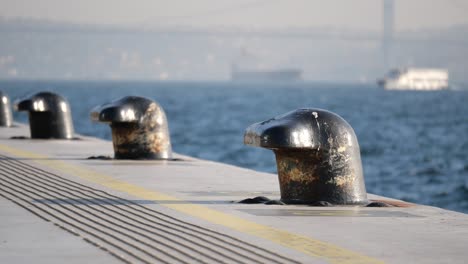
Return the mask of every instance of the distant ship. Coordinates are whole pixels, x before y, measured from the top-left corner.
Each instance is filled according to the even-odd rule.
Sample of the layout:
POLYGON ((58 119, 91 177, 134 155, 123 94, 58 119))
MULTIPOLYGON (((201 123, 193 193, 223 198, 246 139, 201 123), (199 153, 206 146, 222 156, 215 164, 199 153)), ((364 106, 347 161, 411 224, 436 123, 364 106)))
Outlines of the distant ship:
POLYGON ((414 68, 413 68, 409 68, 405 69, 396 69, 391 71, 382 79, 378 80, 378 84, 382 87, 387 90, 441 90, 449 88, 448 81, 448 71, 445 69, 414 68))
POLYGON ((267 82, 276 81, 285 82, 298 81, 302 80, 302 70, 293 68, 273 69, 258 70, 244 69, 240 69, 235 65, 233 65, 231 71, 231 80, 236 81, 246 81, 267 82))

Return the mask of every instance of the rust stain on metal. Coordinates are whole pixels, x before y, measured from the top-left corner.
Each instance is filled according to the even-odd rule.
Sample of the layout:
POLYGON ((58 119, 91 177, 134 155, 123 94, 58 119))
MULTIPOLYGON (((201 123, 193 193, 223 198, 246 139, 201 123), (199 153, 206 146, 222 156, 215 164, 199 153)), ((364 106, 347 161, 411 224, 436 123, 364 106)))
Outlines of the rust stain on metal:
POLYGON ((321 201, 326 201, 335 204, 339 204, 350 199, 354 195, 357 184, 358 185, 356 173, 354 169, 348 165, 348 154, 333 150, 328 150, 323 149, 309 149, 293 150, 289 149, 275 150, 282 201, 289 203, 306 203, 311 204, 321 201))
POLYGON ((113 141, 116 158, 144 159, 161 158, 170 158, 171 147, 169 135, 166 118, 164 113, 155 103, 151 103, 148 107, 138 122, 116 122, 111 124, 113 141))
POLYGON ((301 203, 307 201, 314 201, 317 194, 318 193, 313 191, 319 186, 320 176, 320 153, 317 151, 306 151, 276 150, 275 152, 277 161, 278 171, 282 200, 288 203, 301 203))
POLYGON ((286 182, 288 181, 310 183, 317 180, 318 178, 314 173, 316 168, 316 164, 312 162, 310 163, 306 163, 302 162, 306 153, 302 152, 296 152, 292 155, 284 155, 280 154, 278 160, 277 159, 278 165, 278 170, 281 171, 284 176, 286 176, 284 180, 286 182))
POLYGON ((336 176, 335 178, 330 179, 327 183, 333 184, 340 187, 343 187, 348 184, 352 184, 353 183, 355 179, 355 175, 351 174, 347 174, 347 175, 336 176))

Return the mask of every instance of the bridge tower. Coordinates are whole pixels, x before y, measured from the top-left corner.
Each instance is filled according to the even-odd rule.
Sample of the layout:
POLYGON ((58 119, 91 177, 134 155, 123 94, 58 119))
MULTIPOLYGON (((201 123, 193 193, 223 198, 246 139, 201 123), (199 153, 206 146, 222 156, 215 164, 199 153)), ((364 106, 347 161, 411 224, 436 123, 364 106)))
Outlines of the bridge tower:
POLYGON ((382 47, 383 61, 383 65, 385 72, 387 72, 394 62, 392 59, 393 42, 394 26, 394 0, 383 0, 383 18, 382 41, 382 47))

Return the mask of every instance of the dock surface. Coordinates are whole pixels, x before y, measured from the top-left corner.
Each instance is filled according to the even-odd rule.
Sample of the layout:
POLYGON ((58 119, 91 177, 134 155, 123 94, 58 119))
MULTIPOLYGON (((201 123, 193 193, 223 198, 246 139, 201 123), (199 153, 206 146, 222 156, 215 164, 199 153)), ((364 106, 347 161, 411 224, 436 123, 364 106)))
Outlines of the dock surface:
POLYGON ((394 207, 366 207, 348 206, 316 207, 301 205, 241 204, 237 201, 258 196, 279 199, 279 187, 277 175, 264 173, 176 154, 174 160, 166 161, 94 159, 88 157, 113 156, 112 142, 81 136, 76 140, 28 140, 29 130, 27 126, 18 124, 12 128, 0 128, 0 259, 0 263, 118 263, 466 263, 468 258, 468 215, 433 207, 418 205, 370 194, 369 200, 387 202, 394 207))

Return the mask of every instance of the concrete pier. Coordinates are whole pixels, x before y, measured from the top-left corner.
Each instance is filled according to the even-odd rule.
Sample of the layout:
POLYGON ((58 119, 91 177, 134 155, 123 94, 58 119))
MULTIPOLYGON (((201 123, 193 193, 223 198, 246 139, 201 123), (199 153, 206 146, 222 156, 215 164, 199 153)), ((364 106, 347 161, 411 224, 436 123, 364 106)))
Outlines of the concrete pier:
POLYGON ((428 206, 412 204, 368 193, 368 201, 381 201, 395 206, 389 207, 339 206, 325 207, 294 205, 241 204, 236 202, 262 195, 274 200, 280 197, 277 176, 181 155, 174 153, 174 160, 125 160, 103 159, 98 156, 113 156, 112 142, 78 135, 79 140, 12 139, 10 137, 29 136, 28 126, 18 125, 12 128, 0 127, 0 263, 253 263, 465 263, 468 258, 468 215, 428 206))

